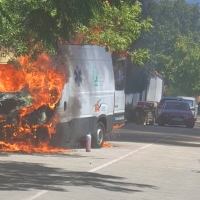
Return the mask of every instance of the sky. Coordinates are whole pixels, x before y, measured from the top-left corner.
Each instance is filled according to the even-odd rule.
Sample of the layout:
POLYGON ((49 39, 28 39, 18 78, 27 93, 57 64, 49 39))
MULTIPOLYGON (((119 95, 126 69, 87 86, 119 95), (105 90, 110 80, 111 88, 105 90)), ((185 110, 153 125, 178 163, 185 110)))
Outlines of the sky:
POLYGON ((186 0, 186 2, 191 3, 200 3, 200 0, 186 0))
MULTIPOLYGON (((200 0, 185 0, 186 2, 191 3, 199 3, 200 5, 200 0)), ((156 0, 158 1, 160 0, 156 0)), ((144 1, 145 1, 146 0, 144 0, 144 1)))

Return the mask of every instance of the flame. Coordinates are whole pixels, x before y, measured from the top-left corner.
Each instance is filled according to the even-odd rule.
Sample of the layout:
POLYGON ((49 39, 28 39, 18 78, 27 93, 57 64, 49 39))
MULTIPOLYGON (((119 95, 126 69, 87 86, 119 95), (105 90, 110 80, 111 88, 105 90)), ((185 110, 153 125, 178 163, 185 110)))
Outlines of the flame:
POLYGON ((32 143, 28 141, 24 142, 25 141, 21 142, 10 143, 2 142, 0 140, 0 152, 18 152, 35 153, 49 153, 66 152, 70 152, 72 151, 68 149, 56 148, 51 147, 49 144, 45 143, 40 143, 37 147, 32 144, 32 143))
POLYGON ((31 63, 30 60, 29 56, 23 56, 19 58, 19 62, 22 68, 22 75, 24 76, 25 82, 28 86, 30 92, 32 96, 34 101, 32 106, 28 109, 23 109, 23 114, 26 114, 37 108, 41 107, 43 105, 49 105, 50 108, 54 108, 56 103, 59 101, 64 84, 67 80, 66 79, 65 73, 60 72, 56 70, 56 66, 54 66, 52 62, 50 57, 43 53, 38 57, 37 61, 31 63))
POLYGON ((1 147, 0 151, 24 151, 28 153, 35 152, 60 152, 65 150, 51 147, 47 141, 45 144, 40 143, 37 147, 31 144, 31 139, 29 142, 25 141, 26 136, 30 136, 33 138, 37 137, 36 133, 37 129, 45 127, 51 139, 51 135, 55 133, 55 128, 59 120, 59 116, 55 113, 49 120, 48 118, 48 123, 32 125, 23 117, 29 114, 44 106, 48 107, 50 110, 54 111, 55 106, 58 102, 61 96, 64 85, 67 81, 67 74, 63 71, 65 67, 61 64, 59 59, 51 59, 51 57, 44 53, 39 55, 37 60, 32 62, 31 61, 29 56, 22 56, 18 59, 18 63, 17 67, 7 64, 0 64, 0 92, 3 93, 16 92, 20 91, 25 88, 25 92, 29 93, 32 99, 31 105, 17 109, 17 113, 19 118, 19 123, 7 123, 5 117, 0 115, 0 122, 3 122, 2 132, 4 140, 2 141, 7 141, 7 137, 12 131, 12 134, 9 138, 9 142, 0 142, 1 147), (23 136, 23 142, 17 142, 16 138, 23 136))
POLYGON ((113 129, 118 129, 124 126, 124 124, 117 124, 113 126, 113 129))
POLYGON ((110 148, 114 147, 110 144, 104 141, 104 142, 102 146, 104 148, 110 148))
POLYGON ((19 90, 23 88, 25 84, 25 81, 23 77, 23 73, 21 72, 16 71, 13 66, 6 64, 1 64, 0 67, 0 92, 11 91, 15 91, 19 90))
POLYGON ((53 109, 58 101, 59 101, 64 84, 67 80, 66 78, 66 74, 61 72, 57 71, 57 66, 54 66, 52 62, 50 57, 44 53, 42 53, 35 62, 30 62, 29 56, 22 56, 18 59, 21 69, 15 69, 12 65, 4 64, 0 64, 0 92, 7 92, 18 91, 27 86, 30 93, 33 98, 33 104, 30 108, 22 109, 22 116, 35 110, 43 105, 47 105, 53 109))

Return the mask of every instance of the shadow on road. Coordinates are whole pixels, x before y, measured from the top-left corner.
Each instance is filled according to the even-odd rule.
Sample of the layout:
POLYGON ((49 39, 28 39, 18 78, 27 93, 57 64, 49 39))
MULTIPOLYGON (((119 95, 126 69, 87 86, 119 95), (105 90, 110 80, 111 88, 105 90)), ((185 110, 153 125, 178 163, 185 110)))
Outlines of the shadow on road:
POLYGON ((197 125, 194 129, 189 128, 185 128, 181 126, 165 126, 161 127, 156 125, 154 126, 147 126, 132 124, 127 124, 122 128, 118 130, 115 130, 114 132, 109 139, 109 141, 125 142, 146 143, 155 143, 165 145, 174 145, 181 146, 196 147, 200 147, 200 126, 197 125))
POLYGON ((195 173, 200 173, 200 171, 195 170, 191 171, 195 173))
POLYGON ((28 163, 22 162, 0 162, 0 190, 6 191, 17 190, 24 191, 32 189, 42 190, 59 191, 64 191, 64 192, 68 191, 67 186, 71 186, 92 187, 110 191, 130 193, 128 192, 142 192, 142 188, 157 189, 155 186, 143 184, 131 183, 125 182, 124 178, 116 176, 104 175, 96 173, 78 172, 66 171, 62 169, 56 168, 52 168, 39 164, 28 163))

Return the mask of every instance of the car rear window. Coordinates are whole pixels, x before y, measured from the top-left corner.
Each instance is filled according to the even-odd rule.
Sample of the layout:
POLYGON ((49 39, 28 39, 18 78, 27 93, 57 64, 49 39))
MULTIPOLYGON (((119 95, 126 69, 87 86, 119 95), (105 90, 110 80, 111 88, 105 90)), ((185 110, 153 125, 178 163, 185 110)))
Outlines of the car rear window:
POLYGON ((169 109, 174 110, 190 110, 189 105, 187 103, 179 102, 166 102, 164 106, 164 109, 168 109, 167 110, 169 109))

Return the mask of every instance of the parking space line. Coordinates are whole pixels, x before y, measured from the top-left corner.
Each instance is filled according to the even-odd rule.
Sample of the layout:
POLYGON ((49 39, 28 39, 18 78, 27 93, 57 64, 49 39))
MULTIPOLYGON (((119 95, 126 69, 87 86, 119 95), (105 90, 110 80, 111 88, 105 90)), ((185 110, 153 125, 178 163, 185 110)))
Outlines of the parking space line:
MULTIPOLYGON (((162 138, 157 140, 156 141, 152 143, 139 148, 124 155, 120 157, 110 161, 104 164, 92 169, 88 171, 88 173, 95 172, 106 167, 119 161, 136 153, 148 148, 149 147, 161 141, 163 141, 175 135, 176 134, 183 132, 184 130, 181 131, 176 133, 162 138)), ((38 198, 39 197, 40 197, 50 191, 46 190, 42 190, 40 191, 35 195, 30 198, 26 199, 27 200, 34 200, 38 198)))
POLYGON ((133 151, 132 151, 125 155, 113 160, 106 163, 98 167, 94 168, 93 169, 88 171, 89 172, 95 172, 110 165, 119 161, 138 152, 151 146, 161 141, 167 140, 166 139, 171 137, 175 135, 176 134, 183 132, 185 130, 182 130, 176 133, 162 138, 157 140, 156 141, 152 143, 139 148, 133 151))
POLYGON ((41 190, 43 191, 40 191, 35 195, 30 198, 26 199, 29 200, 33 200, 47 193, 49 191, 45 190, 41 190))
POLYGON ((142 150, 147 148, 152 145, 154 144, 152 143, 153 144, 149 144, 144 146, 129 153, 116 159, 115 159, 104 164, 91 170, 88 171, 90 172, 95 172, 110 165, 119 161, 129 156, 142 150))

